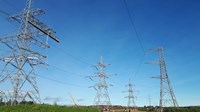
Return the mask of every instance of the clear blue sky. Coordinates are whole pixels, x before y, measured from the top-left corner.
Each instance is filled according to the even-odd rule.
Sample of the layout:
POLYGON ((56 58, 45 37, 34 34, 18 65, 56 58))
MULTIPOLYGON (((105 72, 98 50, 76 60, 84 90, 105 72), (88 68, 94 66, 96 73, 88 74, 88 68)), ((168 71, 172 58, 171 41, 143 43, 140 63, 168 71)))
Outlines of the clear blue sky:
MULTIPOLYGON (((76 103, 83 105, 91 105, 95 96, 95 91, 87 87, 96 83, 84 77, 90 75, 96 71, 90 65, 97 63, 102 55, 105 61, 112 65, 105 71, 118 75, 108 79, 108 82, 113 84, 114 86, 108 89, 112 104, 117 105, 127 105, 127 100, 123 98, 127 95, 121 92, 127 89, 124 85, 128 82, 129 78, 132 78, 135 85, 136 95, 137 96, 136 103, 138 106, 149 105, 148 96, 151 95, 151 103, 158 106, 159 94, 159 80, 149 78, 155 75, 159 75, 159 67, 155 65, 145 65, 143 63, 156 60, 158 57, 156 52, 148 52, 145 57, 139 71, 136 75, 134 75, 138 68, 143 52, 135 33, 132 28, 130 19, 123 0, 56 0, 42 1, 34 0, 34 7, 43 9, 47 14, 39 16, 39 19, 57 32, 56 36, 62 41, 58 44, 50 40, 51 48, 43 54, 48 55, 48 62, 50 66, 46 68, 44 67, 37 69, 37 73, 45 77, 66 83, 64 84, 38 77, 38 83, 42 100, 46 97, 59 97, 62 99, 57 103, 64 104, 71 104, 69 93, 71 93, 75 99, 85 99, 76 103)), ((166 60, 169 77, 179 104, 180 106, 191 105, 200 105, 200 81, 200 68, 199 70, 200 56, 200 0, 126 0, 132 16, 138 33, 145 50, 154 47, 163 46, 166 60)), ((0 9, 12 14, 22 10, 26 0, 0 0, 0 9)), ((19 24, 10 22, 6 20, 6 16, 0 13, 0 35, 5 35, 18 29, 19 24)), ((4 49, 3 45, 1 45, 0 49, 4 49)))

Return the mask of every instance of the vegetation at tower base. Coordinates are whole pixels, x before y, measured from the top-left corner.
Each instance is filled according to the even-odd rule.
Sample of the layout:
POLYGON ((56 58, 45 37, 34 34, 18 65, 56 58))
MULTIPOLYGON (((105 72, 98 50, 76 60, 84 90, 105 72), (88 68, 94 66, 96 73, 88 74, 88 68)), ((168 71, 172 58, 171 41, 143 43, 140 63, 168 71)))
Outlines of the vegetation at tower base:
MULTIPOLYGON (((180 107, 176 108, 172 107, 165 107, 163 108, 163 112, 200 112, 200 106, 189 106, 187 107, 180 107)), ((159 107, 154 107, 152 106, 148 107, 150 106, 146 107, 141 107, 138 109, 139 111, 148 112, 160 112, 159 107)))
POLYGON ((198 107, 199 108, 195 107, 183 107, 181 108, 166 108, 165 107, 164 112, 200 112, 200 108, 198 107))
POLYGON ((57 106, 53 105, 41 104, 25 105, 20 104, 22 105, 10 106, 0 106, 0 112, 98 112, 100 111, 96 108, 86 107, 79 107, 75 108, 77 107, 67 106, 57 106))
MULTIPOLYGON (((41 104, 19 104, 21 105, 11 106, 0 106, 0 112, 100 112, 97 108, 93 108, 96 106, 81 106, 77 107, 71 106, 64 106, 41 104)), ((200 107, 182 107, 178 108, 164 108, 164 111, 162 112, 200 112, 200 107)), ((125 106, 112 106, 112 108, 110 112, 127 112, 127 107, 125 106)), ((146 107, 138 107, 137 109, 139 110, 133 112, 158 112, 160 111, 155 109, 153 110, 148 110, 148 108, 146 107)))

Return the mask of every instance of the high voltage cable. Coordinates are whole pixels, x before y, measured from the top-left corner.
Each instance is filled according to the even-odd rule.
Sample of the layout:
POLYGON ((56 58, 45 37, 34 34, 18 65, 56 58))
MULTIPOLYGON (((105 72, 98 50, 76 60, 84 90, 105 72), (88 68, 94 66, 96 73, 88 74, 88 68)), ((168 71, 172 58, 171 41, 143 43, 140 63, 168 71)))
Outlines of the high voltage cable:
MULTIPOLYGON (((0 9, 0 13, 4 14, 6 16, 9 17, 11 15, 6 12, 0 9)), ((12 25, 15 27, 17 26, 9 22, 12 25)), ((1 15, 1 14, 0 14, 1 15)))
POLYGON ((124 4, 128 14, 129 18, 131 22, 131 25, 133 29, 133 34, 135 32, 137 39, 142 49, 143 53, 142 58, 141 58, 139 63, 138 66, 138 67, 133 75, 134 79, 135 78, 139 71, 143 62, 144 58, 146 54, 146 52, 143 45, 139 35, 136 28, 133 17, 132 17, 129 9, 127 4, 126 0, 123 0, 124 4))
POLYGON ((0 12, 7 16, 10 16, 8 13, 2 10, 0 10, 0 12))
POLYGON ((136 33, 136 36, 141 47, 144 53, 145 51, 145 50, 139 35, 135 26, 134 20, 132 16, 131 15, 130 11, 127 4, 126 0, 122 0, 124 1, 124 4, 126 8, 127 12, 131 22, 131 24, 135 33, 136 33))
POLYGON ((43 76, 39 75, 37 75, 37 76, 42 78, 48 80, 58 83, 62 84, 67 85, 78 87, 80 87, 83 88, 81 87, 88 88, 86 86, 78 85, 65 82, 53 79, 43 76))
POLYGON ((16 10, 19 10, 18 6, 17 8, 16 5, 10 2, 7 1, 9 0, 0 0, 0 2, 4 2, 11 7, 16 10))
POLYGON ((85 77, 81 75, 73 72, 68 71, 64 69, 62 69, 52 65, 49 65, 49 67, 56 69, 63 72, 71 74, 71 75, 84 78, 85 77))
POLYGON ((88 65, 93 65, 84 60, 78 57, 73 55, 70 53, 65 51, 60 48, 59 48, 56 46, 50 43, 49 44, 57 49, 60 49, 57 51, 60 51, 62 53, 75 59, 78 61, 88 65))
POLYGON ((133 78, 136 78, 136 76, 140 70, 145 57, 146 53, 145 51, 141 59, 140 60, 140 61, 138 65, 138 67, 133 75, 133 78))

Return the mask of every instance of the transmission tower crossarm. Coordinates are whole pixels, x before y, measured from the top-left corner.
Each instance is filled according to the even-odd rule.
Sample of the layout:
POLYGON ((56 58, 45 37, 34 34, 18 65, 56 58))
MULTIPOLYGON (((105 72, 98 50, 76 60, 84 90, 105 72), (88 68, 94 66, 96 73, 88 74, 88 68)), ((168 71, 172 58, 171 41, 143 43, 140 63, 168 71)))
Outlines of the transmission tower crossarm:
POLYGON ((32 55, 39 58, 47 58, 47 56, 45 56, 37 52, 33 51, 29 49, 19 47, 21 48, 19 49, 23 49, 22 50, 30 52, 31 54, 32 55))
POLYGON ((37 45, 43 48, 50 48, 50 46, 47 46, 49 45, 42 43, 44 42, 40 42, 40 41, 35 39, 31 37, 32 41, 33 39, 32 43, 37 45))
POLYGON ((161 79, 161 77, 159 76, 153 76, 150 78, 161 79))
POLYGON ((17 37, 21 36, 20 35, 16 35, 18 36, 14 35, 12 36, 4 37, 0 38, 0 42, 3 43, 12 42, 17 40, 16 36, 17 37))
MULTIPOLYGON (((8 19, 11 21, 13 21, 22 22, 20 21, 22 17, 22 16, 26 16, 27 12, 26 13, 22 12, 18 13, 9 17, 8 19)), ((39 9, 34 9, 36 10, 31 10, 31 12, 28 12, 29 14, 33 16, 37 16, 42 14, 46 14, 45 13, 43 10, 39 9)), ((7 15, 8 15, 8 14, 7 13, 7 15)))
MULTIPOLYGON (((60 40, 56 37, 53 35, 51 34, 56 32, 54 31, 46 26, 46 25, 34 17, 35 16, 46 13, 44 11, 40 9, 35 9, 37 10, 32 10, 34 11, 29 12, 29 16, 30 15, 28 19, 29 19, 28 22, 29 23, 37 29, 42 32, 46 35, 47 35, 55 41, 58 42, 60 42, 60 40)), ((10 20, 18 21, 19 23, 22 21, 20 21, 22 17, 23 14, 24 16, 27 14, 22 12, 20 13, 9 17, 9 21, 10 20)))
POLYGON ((136 98, 133 96, 126 96, 123 98, 136 98))
POLYGON ((97 86, 89 86, 89 88, 93 88, 97 91, 98 91, 96 87, 97 86))
POLYGON ((91 76, 90 76, 86 76, 86 78, 89 78, 92 82, 93 80, 91 76))
POLYGON ((27 60, 29 60, 29 64, 32 65, 36 66, 37 65, 43 65, 48 66, 48 64, 44 62, 40 61, 37 59, 31 57, 27 60))
POLYGON ((151 62, 147 62, 144 64, 150 64, 155 65, 159 65, 159 61, 153 61, 151 62))
POLYGON ((159 50, 159 48, 151 48, 148 50, 159 50))
POLYGON ((99 69, 96 65, 92 65, 92 68, 93 66, 96 70, 100 70, 99 69))
MULTIPOLYGON (((17 34, 19 35, 5 37, 1 38, 0 37, 0 42, 6 44, 8 46, 7 42, 8 43, 9 42, 13 42, 18 40, 22 40, 23 38, 23 34, 17 34)), ((40 42, 40 41, 33 38, 34 37, 28 37, 30 38, 26 38, 26 40, 31 39, 33 44, 35 44, 43 48, 49 48, 51 47, 47 45, 42 42, 40 42)), ((36 31, 35 33, 37 33, 36 31)))
POLYGON ((51 29, 50 29, 43 23, 34 17, 32 17, 31 16, 30 21, 28 21, 30 24, 42 32, 47 35, 55 41, 58 42, 60 42, 60 40, 56 37, 53 35, 52 34, 52 33, 56 33, 51 29))

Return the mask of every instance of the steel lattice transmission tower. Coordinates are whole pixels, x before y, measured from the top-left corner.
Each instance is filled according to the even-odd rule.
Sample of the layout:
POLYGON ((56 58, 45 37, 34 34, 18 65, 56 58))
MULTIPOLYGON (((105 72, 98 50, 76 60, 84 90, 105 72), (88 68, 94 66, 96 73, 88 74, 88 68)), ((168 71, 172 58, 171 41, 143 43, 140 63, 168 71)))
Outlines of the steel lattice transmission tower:
POLYGON ((133 86, 134 86, 131 82, 131 80, 129 80, 129 84, 128 84, 124 86, 128 87, 128 90, 124 91, 121 92, 128 92, 128 96, 124 97, 128 99, 128 105, 127 103, 128 108, 136 108, 135 100, 135 96, 132 94, 136 91, 133 90, 133 86))
POLYGON ((89 86, 95 89, 96 91, 96 96, 94 100, 94 104, 100 108, 103 109, 109 109, 110 105, 111 107, 111 102, 108 92, 108 90, 107 90, 109 86, 113 86, 112 85, 107 83, 106 80, 108 78, 113 75, 107 75, 109 74, 105 73, 105 68, 111 64, 106 64, 103 62, 103 58, 102 55, 99 63, 98 61, 98 64, 94 66, 96 68, 97 72, 95 72, 95 74, 91 76, 88 77, 92 79, 95 77, 99 78, 98 79, 98 82, 93 86, 89 86))
MULTIPOLYGON (((160 79, 160 99, 159 103, 160 109, 161 112, 163 111, 163 107, 169 106, 178 107, 178 104, 174 93, 169 79, 166 67, 166 63, 164 57, 163 48, 161 47, 157 48, 154 48, 149 50, 154 50, 158 51, 159 56, 159 60, 158 60, 157 64, 159 64, 160 68, 160 76, 154 77, 151 78, 156 78, 160 79)), ((154 63, 149 63, 152 64, 154 63)))
POLYGON ((53 34, 55 33, 52 29, 48 28, 45 24, 38 20, 35 16, 37 16, 44 13, 45 12, 40 9, 32 9, 33 4, 32 0, 27 0, 26 6, 25 7, 23 11, 10 17, 11 22, 12 21, 16 21, 20 23, 19 33, 15 35, 0 38, 0 42, 6 46, 7 46, 8 50, 8 52, 2 54, 0 58, 0 60, 4 62, 4 66, 0 74, 0 81, 1 87, 3 84, 7 84, 11 82, 11 87, 7 87, 8 90, 2 90, 0 91, 1 101, 4 102, 9 105, 14 105, 23 101, 30 100, 28 101, 33 101, 35 103, 39 103, 41 102, 39 92, 38 85, 37 87, 35 68, 39 65, 48 65, 46 64, 44 59, 48 57, 38 53, 44 49, 49 48, 47 41, 49 37, 56 41, 57 42, 59 42, 59 38, 58 40, 53 34), (45 37, 43 36, 48 35, 45 37))

